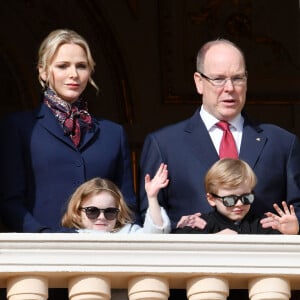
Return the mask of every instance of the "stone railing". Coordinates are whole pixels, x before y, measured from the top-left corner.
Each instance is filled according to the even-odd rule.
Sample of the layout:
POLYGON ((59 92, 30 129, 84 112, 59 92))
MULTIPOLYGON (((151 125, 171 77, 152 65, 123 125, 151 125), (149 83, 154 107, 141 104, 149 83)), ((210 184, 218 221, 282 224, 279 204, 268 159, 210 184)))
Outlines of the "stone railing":
POLYGON ((186 289, 188 299, 226 299, 229 289, 248 289, 250 300, 273 299, 271 300, 289 300, 291 290, 300 290, 300 236, 267 235, 175 235, 169 234, 161 235, 151 234, 147 235, 89 234, 32 234, 0 233, 0 288, 6 288, 8 300, 47 300, 48 288, 69 288, 69 299, 73 300, 94 299, 110 299, 111 290, 128 289, 129 300, 146 299, 164 300, 168 298, 170 289, 186 289))

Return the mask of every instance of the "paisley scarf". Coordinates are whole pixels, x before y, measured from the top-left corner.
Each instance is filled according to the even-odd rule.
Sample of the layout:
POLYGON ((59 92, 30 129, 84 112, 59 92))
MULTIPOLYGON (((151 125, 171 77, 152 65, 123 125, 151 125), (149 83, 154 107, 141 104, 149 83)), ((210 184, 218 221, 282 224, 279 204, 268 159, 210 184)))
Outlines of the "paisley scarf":
POLYGON ((66 135, 70 137, 77 148, 80 142, 81 133, 83 130, 87 130, 92 127, 92 119, 87 109, 87 102, 80 99, 75 102, 71 104, 63 100, 51 89, 47 88, 44 92, 44 102, 51 110, 54 114, 63 128, 66 135))

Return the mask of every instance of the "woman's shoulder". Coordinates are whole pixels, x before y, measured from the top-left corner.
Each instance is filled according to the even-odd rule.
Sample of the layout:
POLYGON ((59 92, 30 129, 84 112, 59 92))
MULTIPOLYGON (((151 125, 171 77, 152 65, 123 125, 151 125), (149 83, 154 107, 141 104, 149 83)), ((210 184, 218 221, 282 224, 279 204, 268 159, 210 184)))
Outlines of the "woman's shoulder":
POLYGON ((101 118, 97 118, 93 117, 93 121, 94 125, 100 129, 100 132, 102 132, 102 134, 109 134, 109 136, 122 136, 126 135, 125 132, 123 125, 113 121, 107 119, 101 118))
POLYGON ((37 109, 29 110, 19 111, 7 114, 2 117, 0 123, 0 127, 4 129, 8 127, 12 129, 12 128, 16 127, 17 128, 22 128, 26 127, 27 128, 33 126, 36 121, 38 117, 39 112, 39 108, 35 108, 37 109))
POLYGON ((5 120, 14 120, 16 121, 21 119, 21 120, 25 119, 34 118, 36 116, 37 112, 36 108, 35 110, 31 110, 19 111, 11 113, 4 115, 2 119, 5 120))
POLYGON ((107 127, 117 129, 119 130, 123 128, 123 125, 114 121, 108 119, 92 116, 92 117, 96 124, 97 124, 101 127, 107 127))

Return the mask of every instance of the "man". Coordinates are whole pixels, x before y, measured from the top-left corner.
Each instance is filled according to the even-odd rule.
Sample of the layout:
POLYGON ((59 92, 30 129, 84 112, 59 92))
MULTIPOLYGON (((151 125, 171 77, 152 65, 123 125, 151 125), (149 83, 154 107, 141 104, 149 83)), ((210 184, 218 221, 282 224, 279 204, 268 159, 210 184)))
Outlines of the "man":
MULTIPOLYGON (((197 57, 197 70, 193 76, 198 93, 202 95, 202 105, 191 118, 166 127, 148 135, 145 140, 140 161, 141 175, 142 180, 147 173, 153 176, 158 167, 162 162, 168 165, 170 184, 159 193, 159 203, 166 209, 174 229, 182 215, 191 215, 197 213, 207 213, 212 209, 207 201, 204 186, 204 176, 213 163, 219 159, 219 152, 223 131, 215 124, 221 120, 229 122, 231 131, 233 135, 239 158, 246 161, 252 168, 257 176, 258 183, 254 191, 256 199, 251 208, 254 214, 261 217, 265 212, 274 211, 272 203, 280 203, 285 200, 288 205, 294 205, 297 217, 300 221, 300 146, 298 138, 291 133, 274 125, 268 124, 253 124, 242 111, 246 102, 247 80, 247 74, 244 56, 241 50, 234 44, 227 40, 220 39, 206 43, 199 51, 197 57)), ((141 179, 140 196, 140 212, 143 217, 147 207, 147 199, 143 182, 141 179)), ((204 222, 198 226, 205 226, 204 222)))
MULTIPOLYGON (((251 208, 251 213, 261 217, 265 212, 273 211, 273 203, 280 203, 285 200, 289 204, 293 204, 297 216, 300 221, 300 144, 298 138, 289 132, 274 125, 252 123, 242 111, 246 102, 247 80, 246 64, 243 53, 236 45, 227 40, 220 39, 206 43, 199 51, 197 57, 197 70, 193 76, 198 93, 202 95, 202 106, 196 111, 192 117, 176 124, 168 126, 148 135, 145 140, 140 162, 142 180, 147 172, 152 177, 161 162, 168 164, 169 178, 169 185, 158 194, 160 204, 166 209, 174 229, 182 216, 209 212, 211 208, 206 199, 204 184, 204 177, 208 169, 220 158, 219 153, 223 132, 216 124, 221 120, 229 122, 239 158, 247 162, 253 169, 258 179, 258 183, 254 191, 256 199, 251 208)), ((141 180, 140 195, 140 212, 143 218, 147 207, 147 197, 141 180)), ((247 290, 233 290, 228 299, 248 299, 247 290)), ((171 290, 171 299, 185 299, 185 290, 171 290)), ((204 228, 205 222, 196 215, 193 220, 202 220, 198 226, 204 228)), ((182 222, 182 225, 192 225, 188 222, 182 222)), ((271 226, 265 223, 265 227, 271 226)))

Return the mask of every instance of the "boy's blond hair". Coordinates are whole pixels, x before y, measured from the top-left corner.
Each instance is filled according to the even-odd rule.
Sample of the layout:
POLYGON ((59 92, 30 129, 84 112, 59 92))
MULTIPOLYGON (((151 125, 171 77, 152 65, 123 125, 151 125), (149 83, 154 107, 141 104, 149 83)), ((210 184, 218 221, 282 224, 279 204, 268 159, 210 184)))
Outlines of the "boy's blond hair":
POLYGON ((206 174, 205 179, 205 189, 207 193, 212 193, 216 194, 219 188, 229 189, 233 189, 238 188, 241 184, 246 182, 251 187, 251 191, 254 188, 257 182, 257 179, 255 174, 251 167, 243 160, 237 159, 224 158, 220 160, 213 164, 206 174))

